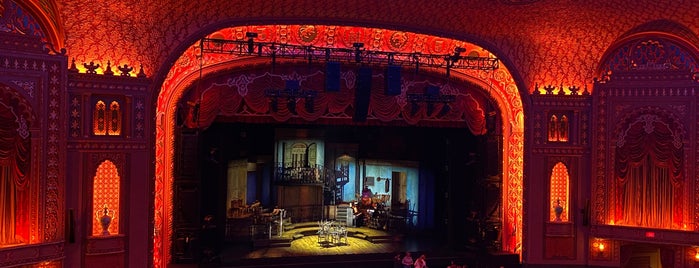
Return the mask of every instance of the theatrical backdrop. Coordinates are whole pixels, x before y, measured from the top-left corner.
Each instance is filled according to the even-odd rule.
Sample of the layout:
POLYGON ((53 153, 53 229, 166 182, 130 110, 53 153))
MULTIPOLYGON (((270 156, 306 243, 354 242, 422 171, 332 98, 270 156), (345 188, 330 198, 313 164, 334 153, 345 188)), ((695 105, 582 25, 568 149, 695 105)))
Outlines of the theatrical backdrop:
POLYGON ((538 0, 446 1, 322 1, 300 0, 258 1, 172 1, 0 0, 0 267, 168 267, 205 262, 233 265, 226 253, 240 261, 259 249, 284 251, 285 256, 321 255, 388 254, 405 251, 409 240, 421 245, 417 251, 435 255, 436 248, 478 254, 463 264, 478 263, 479 256, 504 256, 525 267, 699 267, 699 76, 699 3, 688 1, 560 1, 538 0), (309 251, 293 251, 305 242, 309 251))

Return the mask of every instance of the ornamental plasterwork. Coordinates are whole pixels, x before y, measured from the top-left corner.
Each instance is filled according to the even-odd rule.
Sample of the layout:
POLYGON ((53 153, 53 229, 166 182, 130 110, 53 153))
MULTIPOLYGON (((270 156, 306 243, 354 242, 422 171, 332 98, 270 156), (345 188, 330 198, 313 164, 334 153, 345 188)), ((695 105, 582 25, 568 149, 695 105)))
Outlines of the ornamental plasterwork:
POLYGON ((26 81, 12 80, 11 82, 18 86, 26 91, 28 96, 32 98, 34 98, 34 90, 35 92, 36 82, 34 81, 26 81))

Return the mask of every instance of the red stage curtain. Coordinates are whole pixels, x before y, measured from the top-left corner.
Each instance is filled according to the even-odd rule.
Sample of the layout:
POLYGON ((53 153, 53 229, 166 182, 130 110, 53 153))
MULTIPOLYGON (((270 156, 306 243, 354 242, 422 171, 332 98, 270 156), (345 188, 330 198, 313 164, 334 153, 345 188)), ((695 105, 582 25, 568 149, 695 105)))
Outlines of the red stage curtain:
MULTIPOLYGON (((313 112, 306 109, 306 100, 302 98, 298 99, 295 106, 296 114, 287 109, 289 100, 285 98, 277 98, 276 109, 269 97, 265 96, 265 90, 269 89, 270 79, 281 85, 284 81, 277 77, 271 78, 267 75, 259 76, 253 76, 239 75, 215 81, 204 81, 203 90, 200 94, 196 92, 191 96, 185 97, 184 103, 190 104, 180 106, 188 109, 183 123, 190 128, 206 128, 211 125, 217 116, 238 117, 247 117, 248 122, 285 122, 296 116, 307 122, 313 122, 320 119, 327 114, 333 115, 347 120, 331 120, 323 122, 333 124, 343 124, 351 120, 356 107, 354 102, 355 94, 354 90, 343 90, 339 92, 327 93, 319 90, 317 96, 313 101, 313 112)), ((436 103, 432 114, 427 114, 426 103, 420 103, 421 107, 415 114, 411 109, 410 103, 402 103, 405 99, 385 95, 381 90, 372 90, 368 110, 369 115, 384 123, 396 122, 400 124, 416 125, 425 124, 432 126, 453 127, 455 123, 466 125, 474 135, 484 135, 487 131, 485 124, 485 101, 481 96, 470 93, 458 93, 455 102, 449 104, 449 108, 445 114, 439 114, 445 104, 436 103)), ((308 81, 309 85, 315 83, 321 85, 323 81, 308 81)))
POLYGON ((616 197, 615 222, 620 225, 639 226, 657 228, 675 229, 680 228, 682 220, 683 150, 682 144, 666 123, 659 120, 657 116, 646 115, 631 125, 619 141, 619 145, 616 149, 616 161, 615 165, 616 177, 616 197))
POLYGON ((16 244, 14 237, 15 235, 15 187, 12 181, 12 168, 5 166, 0 166, 0 245, 16 244))
POLYGON ((29 137, 22 139, 18 133, 18 125, 16 122, 17 118, 10 110, 3 105, 0 105, 0 245, 27 242, 22 240, 27 238, 29 222, 28 219, 28 205, 29 191, 28 187, 29 155, 29 137), (24 238, 17 241, 16 237, 24 238))

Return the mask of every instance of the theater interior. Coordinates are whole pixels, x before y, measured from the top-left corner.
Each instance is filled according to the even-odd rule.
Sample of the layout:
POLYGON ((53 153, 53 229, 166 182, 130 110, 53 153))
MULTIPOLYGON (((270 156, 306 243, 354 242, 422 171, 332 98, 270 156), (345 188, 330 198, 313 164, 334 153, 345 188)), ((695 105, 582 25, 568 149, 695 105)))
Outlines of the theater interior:
POLYGON ((335 1, 285 0, 263 1, 214 0, 210 1, 134 0, 104 2, 77 0, 0 0, 0 267, 45 268, 72 267, 396 267, 406 254, 425 255, 429 267, 445 267, 453 262, 460 267, 699 267, 699 75, 699 4, 695 2, 502 0, 482 1, 335 1))

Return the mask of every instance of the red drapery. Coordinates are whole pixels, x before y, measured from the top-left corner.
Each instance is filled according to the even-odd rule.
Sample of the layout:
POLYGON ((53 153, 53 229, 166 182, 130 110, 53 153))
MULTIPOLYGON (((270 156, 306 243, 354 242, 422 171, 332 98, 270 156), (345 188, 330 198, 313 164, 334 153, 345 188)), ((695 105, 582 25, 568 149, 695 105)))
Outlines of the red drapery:
MULTIPOLYGON (((193 128, 207 128, 218 116, 237 117, 248 117, 242 121, 253 122, 265 122, 270 118, 277 122, 288 122, 301 119, 306 122, 318 122, 326 124, 350 124, 355 108, 354 73, 348 72, 344 74, 342 90, 338 92, 325 92, 323 88, 325 76, 321 71, 303 76, 294 76, 272 75, 268 73, 256 74, 252 72, 247 74, 238 74, 198 82, 196 86, 180 103, 190 103, 179 107, 190 107, 183 118, 185 126, 193 128), (317 90, 318 94, 313 101, 313 108, 310 112, 306 107, 306 99, 300 98, 296 100, 295 113, 287 109, 288 99, 279 97, 276 104, 277 110, 273 109, 271 99, 265 95, 265 90, 271 88, 270 85, 284 85, 284 79, 301 79, 302 88, 312 88, 317 90)), ((419 103, 419 109, 413 110, 411 105, 404 96, 389 96, 384 94, 382 88, 371 89, 368 111, 369 116, 379 121, 372 124, 389 123, 408 125, 426 125, 438 127, 467 127, 476 135, 482 135, 487 132, 485 124, 485 99, 482 95, 463 89, 450 88, 452 92, 444 93, 456 96, 455 101, 448 104, 449 108, 443 110, 445 103, 435 103, 430 114, 425 103, 419 103)), ((413 87, 404 86, 403 90, 409 93, 422 93, 426 84, 422 82, 413 82, 413 87)), ((383 77, 377 75, 372 82, 375 86, 383 84, 383 77)))
POLYGON ((639 226, 657 228, 677 229, 681 227, 683 207, 683 145, 675 127, 657 115, 646 114, 639 117, 624 130, 617 145, 615 169, 616 177, 616 192, 615 223, 622 225, 639 226))
POLYGON ((30 137, 23 138, 18 133, 19 124, 17 122, 18 118, 13 114, 11 110, 4 105, 0 105, 0 245, 19 243, 27 242, 29 231, 29 215, 28 211, 29 199, 28 174, 29 170, 30 156, 29 145, 30 137))

